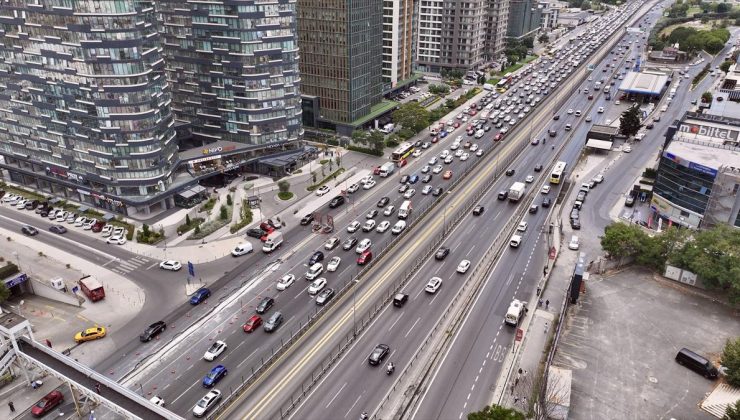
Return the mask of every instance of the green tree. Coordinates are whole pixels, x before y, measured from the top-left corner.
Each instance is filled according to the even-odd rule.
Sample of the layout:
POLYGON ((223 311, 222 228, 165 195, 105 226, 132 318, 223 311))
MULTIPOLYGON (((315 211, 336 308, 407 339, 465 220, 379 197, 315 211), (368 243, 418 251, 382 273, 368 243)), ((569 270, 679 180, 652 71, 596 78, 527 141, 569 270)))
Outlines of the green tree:
POLYGON ((707 91, 708 92, 704 92, 701 96, 701 101, 707 103, 711 103, 713 99, 713 96, 711 92, 707 91))
POLYGON ((279 192, 286 193, 290 191, 291 184, 286 180, 281 180, 283 181, 279 181, 277 185, 278 185, 279 192))
POLYGON ((689 234, 689 230, 670 227, 658 235, 651 236, 646 236, 641 251, 637 256, 636 262, 641 265, 654 269, 660 272, 664 271, 666 263, 672 255, 686 243, 689 234))
POLYGON ((637 226, 617 222, 606 226, 605 233, 601 238, 600 242, 603 249, 608 252, 611 256, 621 259, 627 257, 637 256, 642 251, 647 235, 637 226))
POLYGON ((385 139, 383 134, 376 130, 370 133, 370 135, 366 138, 368 139, 367 143, 369 147, 373 150, 378 153, 382 153, 385 147, 385 139))
POLYGON ((150 229, 149 225, 145 224, 143 224, 142 227, 142 229, 144 237, 148 237, 150 233, 150 229))
POLYGON ((521 44, 530 49, 534 47, 534 38, 532 37, 527 37, 522 40, 521 44))
POLYGON ((418 103, 413 101, 399 106, 397 110, 393 112, 392 117, 393 121, 404 128, 410 130, 415 134, 428 127, 429 123, 429 111, 418 103))
POLYGON ((740 387, 740 339, 730 340, 728 339, 724 347, 720 361, 721 365, 727 368, 727 374, 726 379, 729 384, 735 387, 740 387))
POLYGON ((230 194, 227 194, 227 205, 231 206, 232 204, 233 206, 233 202, 232 198, 230 194))
POLYGON ((733 404, 729 404, 726 409, 725 415, 723 416, 722 420, 740 420, 740 399, 733 404))
POLYGON ((191 220, 189 215, 187 214, 186 213, 185 224, 189 226, 191 224, 191 220))
POLYGON ((719 66, 721 71, 725 72, 723 73, 728 73, 730 68, 734 62, 730 60, 726 60, 728 61, 725 61, 719 66))
POLYGON ((716 5, 716 13, 724 14, 729 12, 732 10, 732 6, 730 4, 724 3, 720 3, 716 5))
POLYGON ((634 105, 627 110, 623 112, 620 118, 620 132, 626 136, 634 136, 639 130, 641 126, 640 120, 640 115, 641 111, 637 105, 634 105))
POLYGON ((368 140, 368 133, 364 131, 358 130, 356 130, 352 132, 351 138, 353 143, 360 144, 367 144, 368 140))
POLYGON ((222 205, 220 208, 220 213, 219 218, 222 220, 226 220, 228 216, 228 212, 226 206, 222 205))
POLYGON ((548 35, 543 33, 538 37, 538 41, 541 43, 545 44, 549 42, 550 40, 548 35))
POLYGON ((5 302, 10 296, 10 291, 7 287, 4 282, 0 282, 0 303, 5 302))
POLYGON ((480 411, 468 413, 467 418, 469 420, 525 420, 524 414, 513 409, 503 407, 496 405, 487 406, 480 411))
POLYGON ((588 1, 583 1, 580 8, 583 10, 588 10, 592 9, 592 6, 590 2, 588 1))

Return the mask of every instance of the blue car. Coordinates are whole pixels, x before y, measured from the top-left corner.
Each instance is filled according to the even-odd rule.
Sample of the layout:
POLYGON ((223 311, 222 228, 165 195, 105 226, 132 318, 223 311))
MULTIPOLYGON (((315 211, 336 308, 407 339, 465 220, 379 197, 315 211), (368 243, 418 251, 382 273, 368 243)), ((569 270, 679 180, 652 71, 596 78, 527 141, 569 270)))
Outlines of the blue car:
POLYGON ((190 299, 190 304, 195 305, 197 305, 201 303, 211 295, 210 289, 206 288, 201 288, 192 295, 190 299))
POLYGON ((440 132, 439 135, 440 138, 444 138, 449 134, 444 130, 440 132))
POLYGON ((227 375, 227 369, 222 365, 217 365, 204 377, 203 382, 203 386, 207 388, 213 387, 220 380, 227 375))
POLYGON ((414 184, 419 181, 419 176, 415 174, 414 174, 409 177, 408 182, 410 184, 414 184))

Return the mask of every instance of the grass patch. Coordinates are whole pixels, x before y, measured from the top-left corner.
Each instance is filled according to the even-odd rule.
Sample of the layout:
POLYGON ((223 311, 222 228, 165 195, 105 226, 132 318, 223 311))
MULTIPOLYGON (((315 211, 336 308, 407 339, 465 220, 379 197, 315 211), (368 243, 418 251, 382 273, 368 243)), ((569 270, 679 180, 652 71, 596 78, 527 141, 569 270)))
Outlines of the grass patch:
POLYGON ((204 222, 204 218, 198 217, 194 218, 191 218, 189 224, 187 221, 181 225, 177 227, 177 233, 181 235, 193 229, 197 226, 198 226, 204 222))
POLYGON ((345 171, 345 168, 340 168, 335 171, 327 176, 320 182, 316 184, 312 185, 308 187, 307 188, 308 191, 313 191, 320 187, 321 186, 334 179, 336 179, 337 176, 345 171))
POLYGON ((249 207, 246 199, 242 200, 241 214, 240 220, 232 225, 230 228, 230 233, 234 234, 244 227, 250 224, 253 220, 253 216, 251 208, 249 207))
POLYGON ((44 201, 49 198, 45 196, 32 191, 27 190, 23 188, 12 186, 4 183, 0 183, 0 187, 7 192, 5 193, 11 193, 22 196, 28 199, 44 201))
POLYGON ((194 233, 189 236, 188 239, 202 239, 209 235, 213 233, 217 230, 227 225, 232 219, 233 205, 224 204, 221 208, 225 208, 225 217, 219 217, 214 220, 204 223, 198 226, 194 229, 194 233))
POLYGON ((690 17, 700 13, 702 13, 702 9, 700 7, 696 6, 693 6, 689 7, 685 15, 690 17))
POLYGON ((499 83, 500 79, 501 78, 492 78, 485 82, 494 86, 494 87, 499 83))
POLYGON ((293 193, 288 191, 289 192, 280 192, 278 193, 278 197, 282 200, 288 200, 292 199, 294 195, 293 193))
POLYGON ((536 55, 530 55, 532 56, 527 56, 524 60, 514 64, 502 70, 501 72, 495 73, 495 75, 500 76, 507 74, 505 73, 510 73, 514 72, 518 70, 528 63, 534 60, 539 56, 536 55))
POLYGON ((207 212, 212 210, 215 206, 216 202, 216 198, 209 198, 208 201, 201 206, 199 211, 203 212, 207 212))

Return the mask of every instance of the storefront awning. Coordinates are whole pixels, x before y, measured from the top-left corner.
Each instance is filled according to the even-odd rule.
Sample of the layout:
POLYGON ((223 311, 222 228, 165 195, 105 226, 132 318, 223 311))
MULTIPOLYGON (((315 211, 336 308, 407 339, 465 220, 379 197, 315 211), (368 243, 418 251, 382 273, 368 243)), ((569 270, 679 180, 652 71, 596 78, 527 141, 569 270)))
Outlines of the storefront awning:
POLYGON ((189 199, 205 191, 206 191, 205 187, 198 185, 196 185, 188 189, 177 194, 181 197, 185 199, 189 199))
POLYGON ((90 210, 90 207, 83 205, 81 205, 78 209, 79 212, 82 213, 87 211, 90 210))
POLYGON ((587 147, 598 149, 607 150, 611 150, 613 141, 600 140, 596 139, 588 139, 586 146, 587 147))

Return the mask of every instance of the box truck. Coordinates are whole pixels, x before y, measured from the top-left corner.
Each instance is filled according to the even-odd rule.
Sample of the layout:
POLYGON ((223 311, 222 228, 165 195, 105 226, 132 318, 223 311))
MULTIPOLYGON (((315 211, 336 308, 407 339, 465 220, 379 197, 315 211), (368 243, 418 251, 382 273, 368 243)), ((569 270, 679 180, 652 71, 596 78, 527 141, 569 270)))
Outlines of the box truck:
POLYGON ((407 200, 402 203, 402 204, 398 211, 398 218, 401 219, 407 219, 410 214, 412 210, 411 201, 407 200))
POLYGON ((522 182, 514 182, 509 190, 508 198, 512 202, 516 202, 523 197, 526 189, 526 185, 522 182))
POLYGON ((394 172, 395 168, 395 163, 393 162, 387 162, 380 166, 379 173, 378 173, 380 177, 387 177, 391 175, 394 172))
POLYGON ((82 277, 78 282, 83 293, 93 302, 104 299, 105 297, 105 291, 103 285, 95 278, 91 276, 82 277))
POLYGON ((266 253, 269 253, 280 247, 283 241, 283 236, 282 232, 276 231, 272 231, 267 237, 263 245, 262 251, 266 253))

